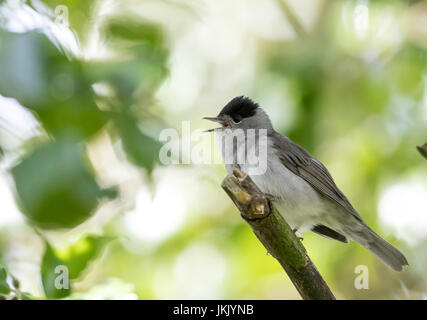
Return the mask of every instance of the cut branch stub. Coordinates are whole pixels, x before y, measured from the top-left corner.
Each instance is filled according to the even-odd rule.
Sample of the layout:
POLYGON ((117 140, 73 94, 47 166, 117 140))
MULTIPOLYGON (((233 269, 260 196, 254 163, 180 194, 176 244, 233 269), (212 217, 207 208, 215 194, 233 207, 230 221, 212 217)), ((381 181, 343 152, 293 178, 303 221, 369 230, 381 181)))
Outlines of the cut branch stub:
POLYGON ((271 212, 269 203, 264 195, 248 176, 239 170, 234 170, 233 174, 225 179, 222 184, 223 188, 227 193, 241 212, 243 218, 247 220, 254 220, 267 217, 271 212))
POLYGON ((335 298, 309 257, 300 241, 280 214, 255 184, 250 177, 239 170, 234 170, 232 175, 225 178, 222 184, 223 188, 232 200, 257 237, 271 255, 279 261, 303 299, 324 299, 331 300, 335 298))

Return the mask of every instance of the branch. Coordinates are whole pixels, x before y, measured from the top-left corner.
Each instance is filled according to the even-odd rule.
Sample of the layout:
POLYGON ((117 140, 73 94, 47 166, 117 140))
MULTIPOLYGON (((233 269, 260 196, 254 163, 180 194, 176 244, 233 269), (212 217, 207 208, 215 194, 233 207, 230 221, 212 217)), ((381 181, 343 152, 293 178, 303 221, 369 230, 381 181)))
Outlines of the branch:
POLYGON ((420 153, 423 157, 427 159, 427 143, 426 143, 421 146, 417 146, 417 148, 420 153))
POLYGON ((305 249, 290 227, 276 209, 272 206, 267 198, 247 175, 239 170, 234 170, 233 175, 227 176, 222 183, 223 188, 240 211, 242 216, 251 227, 255 234, 271 255, 277 259, 286 272, 303 299, 334 300, 335 298, 309 257, 305 249))
POLYGON ((306 32, 303 26, 299 20, 296 16, 292 11, 288 4, 283 0, 277 0, 278 3, 286 17, 288 21, 291 25, 298 36, 305 36, 306 32))

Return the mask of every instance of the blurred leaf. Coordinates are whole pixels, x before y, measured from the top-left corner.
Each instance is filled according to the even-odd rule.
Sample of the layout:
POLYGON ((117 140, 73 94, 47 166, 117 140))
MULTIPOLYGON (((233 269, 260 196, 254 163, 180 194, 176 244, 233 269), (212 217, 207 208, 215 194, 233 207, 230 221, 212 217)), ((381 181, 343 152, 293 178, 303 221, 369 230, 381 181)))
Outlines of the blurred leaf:
POLYGON ((45 129, 56 135, 67 129, 78 133, 84 137, 91 135, 99 130, 108 120, 108 114, 99 110, 95 103, 95 97, 91 87, 92 83, 84 72, 84 63, 76 60, 70 61, 42 34, 35 32, 20 34, 11 33, 0 31, 0 70, 2 70, 2 77, 0 77, 0 94, 15 98, 23 105, 35 111, 38 115, 45 129))
POLYGON ((42 283, 45 294, 47 298, 54 299, 58 299, 63 298, 71 294, 71 287, 70 280, 67 276, 67 274, 64 274, 56 267, 65 266, 64 262, 58 258, 53 249, 47 241, 45 241, 46 249, 42 260, 41 271, 42 283), (65 277, 63 281, 60 281, 59 277, 65 277))
POLYGON ((56 250, 45 240, 46 247, 42 262, 41 270, 43 287, 47 298, 63 298, 67 296, 71 293, 71 280, 75 279, 80 275, 82 271, 86 269, 89 263, 97 257, 107 242, 111 240, 111 238, 96 236, 86 236, 70 246, 61 250, 56 250), (58 284, 66 284, 58 279, 59 276, 65 276, 69 288, 59 289, 57 288, 58 284), (57 269, 58 265, 62 267, 62 269, 57 269), (67 272, 61 274, 65 269, 67 272))
POLYGON ((21 292, 20 295, 21 300, 36 300, 40 298, 35 297, 30 294, 26 292, 21 292))
POLYGON ((147 169, 149 173, 153 170, 155 164, 159 162, 159 154, 162 144, 153 138, 145 134, 139 129, 135 119, 129 116, 123 116, 115 120, 118 132, 122 142, 123 148, 129 160, 136 165, 147 169))
POLYGON ((10 293, 11 292, 11 288, 9 286, 7 282, 7 272, 5 268, 1 267, 0 268, 0 295, 6 295, 10 293))
POLYGON ((23 212, 30 221, 43 228, 71 228, 81 223, 90 217, 97 205, 100 198, 106 196, 112 196, 111 191, 101 190, 94 178, 90 170, 89 162, 84 153, 71 139, 63 138, 54 143, 49 143, 40 147, 26 156, 24 160, 12 169, 12 173, 23 212))
POLYGON ((79 0, 42 0, 47 5, 59 16, 65 16, 62 18, 68 20, 69 26, 72 29, 76 31, 82 43, 85 41, 88 34, 87 30, 93 20, 92 18, 92 9, 95 5, 95 1, 79 0), (54 11, 56 8, 60 9, 60 6, 66 6, 66 13, 61 10, 54 11))
POLYGON ((146 101, 150 99, 161 82, 167 74, 166 62, 167 56, 167 52, 164 46, 164 39, 160 28, 155 24, 137 22, 131 19, 126 20, 122 19, 113 19, 108 21, 105 27, 105 31, 107 39, 107 43, 113 50, 117 51, 120 61, 100 61, 86 63, 86 68, 93 78, 94 82, 106 81, 114 87, 118 96, 120 105, 127 107, 134 103, 136 98, 141 98, 146 101))
POLYGON ((11 33, 0 30, 0 68, 1 72, 0 83, 0 94, 5 96, 14 97, 23 103, 41 103, 44 99, 44 94, 48 88, 45 70, 43 62, 41 43, 44 42, 44 36, 38 33, 29 33, 21 34, 11 33))
POLYGON ((81 239, 74 244, 59 252, 59 254, 69 270, 70 279, 75 279, 80 275, 82 271, 86 269, 89 263, 97 257, 104 247, 112 238, 101 237, 97 236, 86 236, 81 239))
POLYGON ((3 267, 0 267, 0 300, 4 299, 11 300, 18 300, 16 299, 23 300, 30 300, 34 299, 32 296, 25 292, 20 291, 20 284, 18 280, 13 275, 9 274, 8 274, 7 270, 3 267), (11 279, 12 284, 10 286, 7 281, 8 275, 11 279))
POLYGON ((136 98, 141 98, 143 102, 149 101, 164 78, 166 74, 166 70, 163 57, 156 55, 150 56, 136 55, 122 62, 99 62, 87 64, 96 80, 100 82, 105 81, 111 84, 115 90, 121 107, 128 107, 135 103, 136 98))
POLYGON ((163 43, 163 36, 158 26, 153 24, 147 23, 143 23, 135 20, 127 18, 121 18, 110 19, 107 25, 107 32, 111 37, 129 40, 137 41, 141 43, 147 43, 154 47, 161 47, 163 43))
POLYGON ((393 63, 391 63, 388 69, 390 81, 394 86, 392 90, 396 91, 397 90, 403 94, 413 95, 416 99, 421 99, 424 94, 424 88, 423 81, 425 67, 427 64, 427 51, 408 44, 405 44, 393 58, 393 63))

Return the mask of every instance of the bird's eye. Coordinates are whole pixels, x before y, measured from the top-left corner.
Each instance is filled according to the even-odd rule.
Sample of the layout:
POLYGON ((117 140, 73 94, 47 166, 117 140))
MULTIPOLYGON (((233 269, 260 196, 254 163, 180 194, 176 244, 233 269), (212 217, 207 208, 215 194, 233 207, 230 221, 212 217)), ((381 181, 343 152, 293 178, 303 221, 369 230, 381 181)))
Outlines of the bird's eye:
POLYGON ((238 118, 231 119, 233 120, 231 121, 235 124, 240 124, 242 120, 240 117, 238 118))

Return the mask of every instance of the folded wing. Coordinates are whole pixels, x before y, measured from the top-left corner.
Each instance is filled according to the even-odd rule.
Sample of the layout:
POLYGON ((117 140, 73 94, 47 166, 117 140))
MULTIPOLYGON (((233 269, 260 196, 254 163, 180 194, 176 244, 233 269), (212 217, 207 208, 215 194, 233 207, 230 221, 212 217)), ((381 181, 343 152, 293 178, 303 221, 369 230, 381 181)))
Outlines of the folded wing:
POLYGON ((302 178, 321 194, 342 207, 352 214, 358 219, 362 221, 360 216, 343 193, 339 190, 330 174, 323 164, 314 158, 305 150, 300 146, 293 142, 289 139, 275 132, 274 142, 274 146, 281 162, 285 166, 292 172, 302 178))

